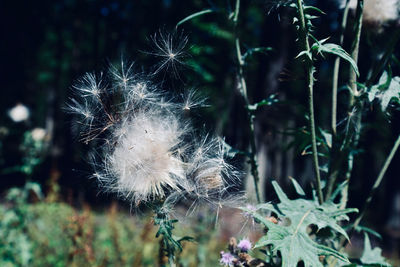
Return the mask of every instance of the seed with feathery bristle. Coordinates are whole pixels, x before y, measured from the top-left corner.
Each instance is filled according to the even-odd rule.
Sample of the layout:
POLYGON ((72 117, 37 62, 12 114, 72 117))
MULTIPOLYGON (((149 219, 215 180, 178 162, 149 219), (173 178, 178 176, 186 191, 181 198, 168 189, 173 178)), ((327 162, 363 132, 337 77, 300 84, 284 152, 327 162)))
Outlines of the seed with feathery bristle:
POLYGON ((164 70, 169 71, 175 76, 179 76, 178 73, 178 67, 185 64, 183 60, 187 57, 187 53, 185 51, 185 47, 188 41, 188 38, 182 34, 167 34, 160 32, 151 37, 154 47, 154 51, 148 53, 159 58, 161 60, 159 64, 157 64, 155 69, 154 74, 156 74, 164 70))

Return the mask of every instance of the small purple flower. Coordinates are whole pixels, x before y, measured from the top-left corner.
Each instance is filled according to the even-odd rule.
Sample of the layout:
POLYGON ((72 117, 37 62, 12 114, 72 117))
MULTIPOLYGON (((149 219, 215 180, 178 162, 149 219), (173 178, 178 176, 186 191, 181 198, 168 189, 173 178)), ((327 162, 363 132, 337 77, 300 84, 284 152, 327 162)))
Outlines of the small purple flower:
POLYGON ((235 258, 231 253, 227 252, 221 251, 221 255, 220 264, 224 266, 229 266, 229 267, 233 266, 233 262, 235 258))
POLYGON ((242 252, 248 252, 252 247, 252 243, 247 239, 242 239, 237 246, 242 252))

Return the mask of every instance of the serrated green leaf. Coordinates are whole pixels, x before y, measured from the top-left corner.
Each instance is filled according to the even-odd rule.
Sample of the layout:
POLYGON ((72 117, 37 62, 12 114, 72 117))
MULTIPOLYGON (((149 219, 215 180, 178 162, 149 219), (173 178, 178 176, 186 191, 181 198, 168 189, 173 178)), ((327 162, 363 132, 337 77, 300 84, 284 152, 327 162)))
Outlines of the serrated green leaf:
POLYGON ((351 66, 359 77, 359 73, 358 68, 356 63, 348 53, 340 46, 336 44, 330 43, 324 43, 321 41, 314 43, 312 47, 312 50, 316 51, 321 54, 326 53, 335 55, 340 57, 350 63, 351 66))
MULTIPOLYGON (((278 204, 265 203, 257 206, 257 210, 268 210, 276 213, 279 218, 286 218, 290 220, 290 225, 275 224, 256 212, 247 210, 247 212, 251 213, 255 220, 265 225, 268 230, 266 235, 257 242, 256 247, 271 245, 274 251, 280 251, 282 258, 282 266, 287 267, 297 266, 298 262, 303 261, 306 267, 311 266, 316 267, 323 266, 319 259, 319 255, 332 256, 344 262, 349 262, 346 256, 336 250, 318 243, 310 237, 307 230, 310 225, 314 225, 319 229, 328 227, 338 232, 348 238, 346 231, 337 223, 342 220, 348 220, 347 213, 358 211, 355 209, 347 209, 341 210, 338 204, 328 201, 321 205, 319 204, 317 199, 307 200, 302 198, 290 200, 275 180, 272 183, 276 193, 280 201, 278 204)), ((300 195, 305 196, 304 191, 296 181, 292 180, 294 186, 296 190, 300 195)))

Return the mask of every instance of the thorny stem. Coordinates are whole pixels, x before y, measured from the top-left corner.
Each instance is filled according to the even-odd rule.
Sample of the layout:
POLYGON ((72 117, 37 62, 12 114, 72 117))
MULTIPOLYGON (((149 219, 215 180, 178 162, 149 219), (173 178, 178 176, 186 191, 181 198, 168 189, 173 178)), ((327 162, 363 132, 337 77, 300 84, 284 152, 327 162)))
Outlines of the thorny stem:
MULTIPOLYGON (((356 22, 355 31, 356 35, 351 48, 351 56, 357 65, 358 61, 359 47, 361 36, 363 14, 364 0, 358 0, 356 15, 356 22)), ((341 208, 343 208, 347 205, 349 184, 353 168, 354 162, 354 156, 351 152, 348 157, 348 166, 345 177, 346 177, 346 185, 342 191, 341 208)), ((359 95, 357 88, 357 75, 354 70, 350 70, 349 85, 351 89, 350 104, 349 102, 350 111, 355 105, 355 97, 359 95)), ((355 132, 353 144, 353 147, 357 147, 359 141, 361 129, 362 113, 361 114, 362 106, 357 114, 355 132)))
POLYGON ((376 180, 362 209, 362 210, 357 218, 354 223, 353 228, 355 228, 358 226, 364 215, 366 210, 370 204, 375 193, 377 189, 380 185, 387 170, 390 164, 400 145, 400 135, 399 135, 388 156, 376 180))
POLYGON ((255 137, 254 122, 254 114, 247 108, 251 105, 248 98, 246 81, 245 81, 243 68, 244 62, 240 46, 240 40, 237 31, 238 18, 240 9, 240 0, 236 0, 235 12, 233 20, 235 27, 235 43, 238 65, 238 73, 241 90, 241 94, 245 101, 247 113, 249 131, 250 135, 250 157, 251 173, 253 177, 254 181, 256 197, 258 203, 261 203, 261 198, 259 190, 259 184, 260 180, 258 170, 257 154, 255 137))
MULTIPOLYGON (((332 99, 331 122, 332 144, 331 160, 335 161, 335 158, 337 154, 338 146, 336 138, 337 138, 337 101, 338 85, 340 65, 340 57, 336 57, 334 65, 333 77, 332 92, 332 99)), ((334 186, 337 178, 338 172, 338 166, 332 166, 332 162, 330 165, 328 183, 326 196, 326 199, 329 199, 333 191, 334 186)), ((344 40, 344 33, 346 28, 350 6, 350 0, 347 0, 346 3, 343 14, 341 26, 340 40, 340 44, 342 47, 344 40)))
MULTIPOLYGON (((313 97, 314 77, 313 78, 314 68, 312 59, 307 57, 305 65, 307 73, 307 81, 309 92, 308 92, 310 123, 310 127, 312 143, 313 162, 316 180, 316 187, 318 195, 318 200, 321 205, 323 202, 323 197, 321 185, 321 181, 319 167, 317 147, 316 136, 315 121, 313 97)), ((311 54, 310 46, 308 39, 308 31, 306 27, 305 19, 302 0, 297 0, 298 11, 299 15, 300 27, 300 40, 304 50, 309 54, 311 54)))

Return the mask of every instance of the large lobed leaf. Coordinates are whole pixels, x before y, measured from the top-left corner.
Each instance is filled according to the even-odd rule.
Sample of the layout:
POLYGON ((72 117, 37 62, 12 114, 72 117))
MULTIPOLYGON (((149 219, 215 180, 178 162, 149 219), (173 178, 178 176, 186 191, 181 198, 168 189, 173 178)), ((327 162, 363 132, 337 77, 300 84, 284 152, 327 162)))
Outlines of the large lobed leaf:
MULTIPOLYGON (((274 212, 280 218, 286 218, 290 220, 290 225, 276 224, 270 221, 263 216, 251 210, 245 210, 249 213, 253 215, 255 219, 265 225, 268 230, 266 235, 261 238, 256 245, 256 247, 262 247, 268 245, 272 245, 274 251, 280 251, 282 258, 282 267, 289 267, 297 266, 300 261, 303 261, 305 267, 311 266, 316 267, 323 266, 319 259, 320 255, 329 256, 333 256, 344 262, 349 262, 346 256, 332 248, 320 244, 311 238, 308 232, 308 226, 315 225, 319 229, 328 227, 340 233, 348 238, 344 229, 339 226, 337 222, 348 218, 346 214, 357 211, 356 209, 350 209, 340 210, 339 205, 329 202, 320 205, 315 197, 311 200, 300 198, 294 200, 290 200, 278 184, 274 180, 273 185, 280 201, 281 202, 275 205, 268 203, 257 206, 257 210, 262 209, 268 210, 274 212)), ((293 179, 292 180, 296 191, 301 197, 305 196, 304 192, 300 185, 293 179)))

